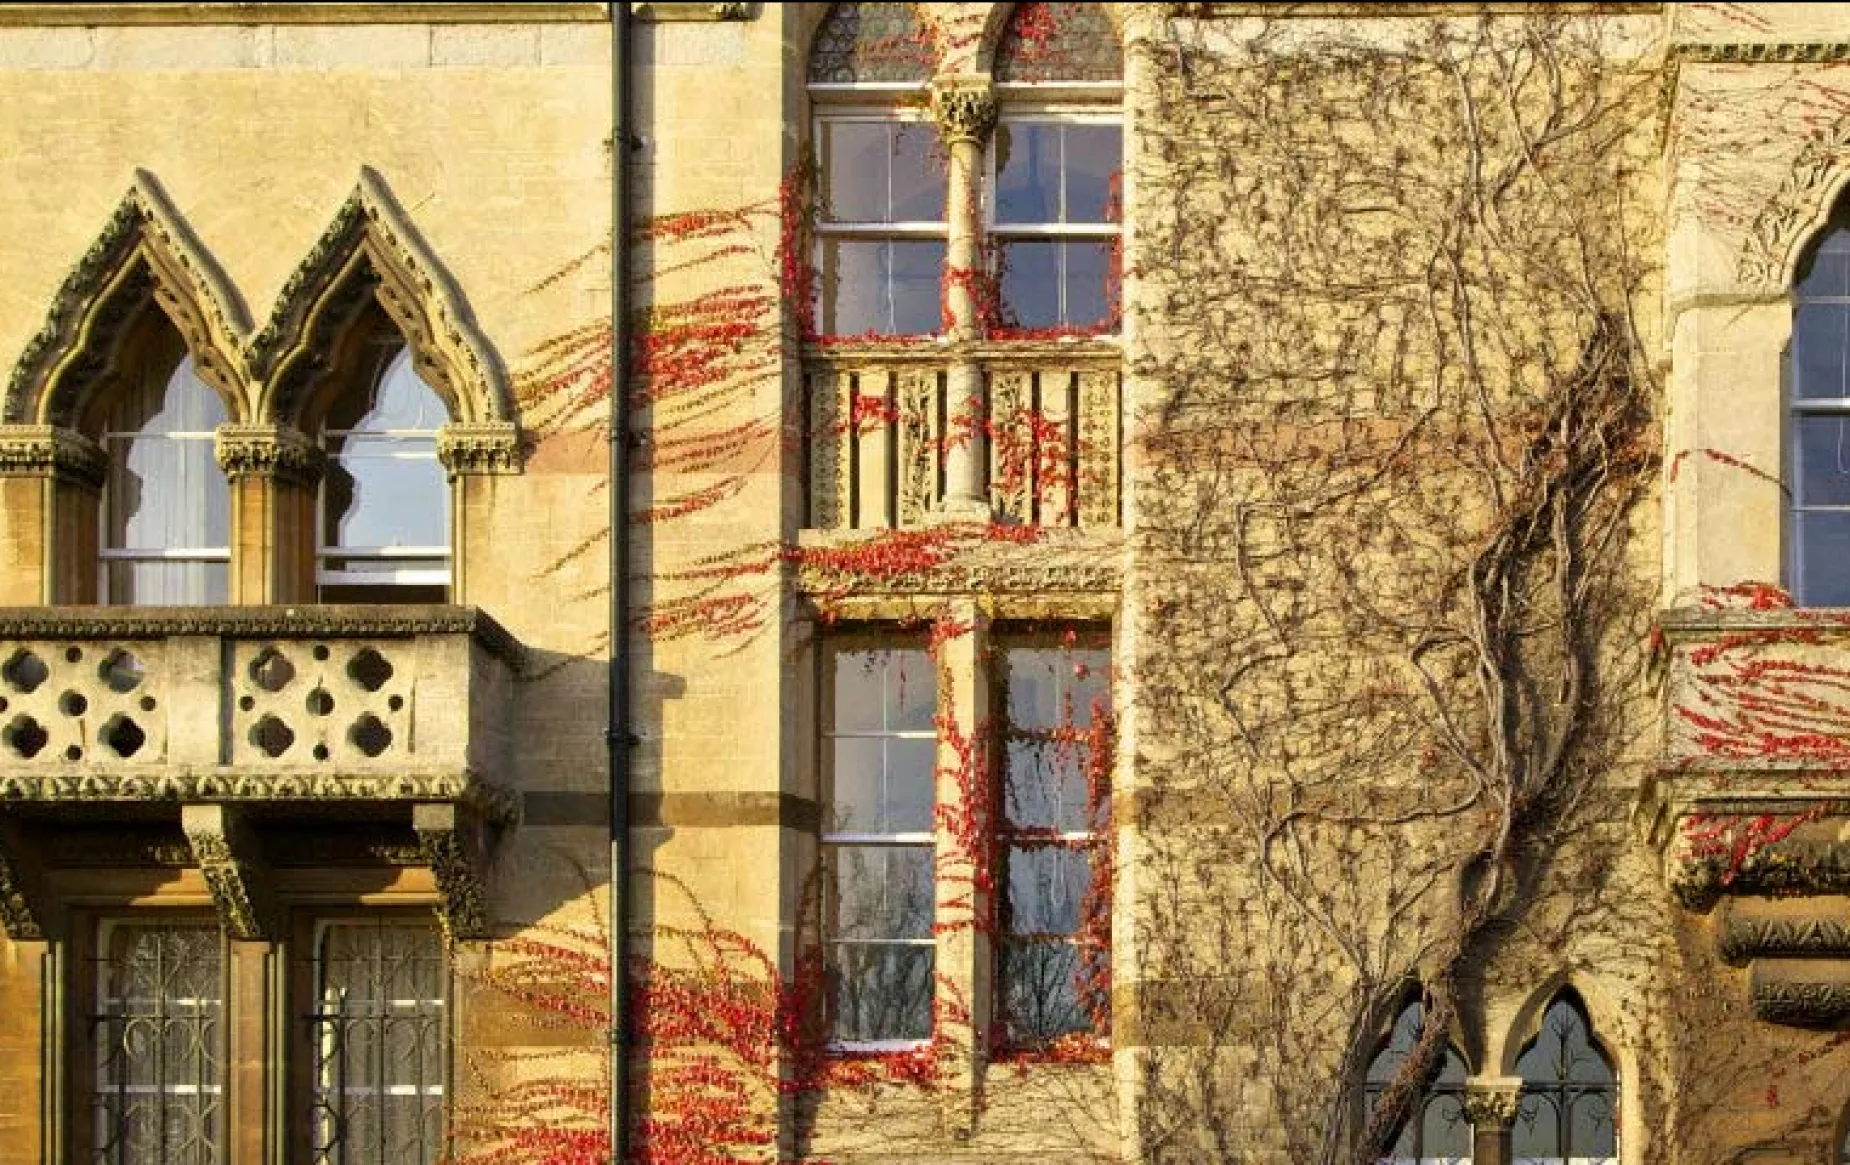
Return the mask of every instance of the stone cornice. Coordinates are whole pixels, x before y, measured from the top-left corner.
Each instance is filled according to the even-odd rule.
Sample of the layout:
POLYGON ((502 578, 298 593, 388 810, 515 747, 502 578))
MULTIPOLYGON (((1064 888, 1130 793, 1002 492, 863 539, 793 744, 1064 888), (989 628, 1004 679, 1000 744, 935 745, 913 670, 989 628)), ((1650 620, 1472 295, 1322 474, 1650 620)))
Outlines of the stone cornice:
MULTIPOLYGON (((1045 531, 1036 541, 1019 546, 977 544, 960 550, 955 558, 934 569, 888 575, 872 574, 850 576, 826 569, 798 566, 796 584, 806 595, 826 605, 857 598, 917 597, 922 600, 949 596, 1114 597, 1122 591, 1121 539, 1115 530, 1107 534, 1082 531, 1045 531)), ((806 549, 847 548, 878 539, 877 531, 855 530, 836 532, 804 531, 800 544, 806 549)))
POLYGON ((660 23, 739 21, 748 20, 751 16, 751 4, 736 2, 708 3, 664 3, 643 0, 630 5, 637 20, 660 23))
POLYGON ((504 3, 463 2, 453 3, 213 3, 196 1, 188 3, 24 3, 0 5, 0 28, 50 26, 276 25, 484 24, 608 23, 608 7, 605 3, 561 2, 504 3))
POLYGON ((218 636, 235 639, 406 638, 429 635, 468 635, 477 645, 518 668, 524 653, 518 641, 489 615, 477 608, 462 606, 391 605, 304 605, 292 606, 146 607, 70 606, 0 608, 0 639, 23 640, 72 639, 152 639, 176 636, 218 636))
POLYGON ((154 803, 262 804, 269 816, 287 816, 287 807, 314 804, 374 804, 453 803, 467 807, 491 823, 512 824, 520 818, 520 797, 516 791, 456 769, 421 769, 395 764, 380 772, 366 773, 286 766, 258 771, 207 766, 144 766, 136 773, 127 764, 105 768, 90 764, 42 774, 10 769, 0 773, 0 805, 99 806, 154 803))
POLYGON ((323 451, 298 432, 285 426, 225 424, 218 427, 215 436, 215 452, 217 463, 227 476, 234 479, 243 476, 270 476, 304 486, 312 485, 319 480, 325 467, 326 458, 323 451))
POLYGON ((1808 642, 1820 637, 1850 639, 1850 609, 1785 609, 1764 611, 1742 610, 1715 610, 1685 607, 1661 611, 1657 618, 1657 625, 1665 641, 1673 646, 1728 635, 1804 631, 1808 642))
POLYGON ((0 425, 0 476, 62 476, 95 487, 100 487, 105 478, 107 467, 106 455, 94 442, 74 430, 47 425, 0 425))
POLYGON ((1669 51, 1673 60, 1686 63, 1767 64, 1829 63, 1850 60, 1850 41, 1808 41, 1804 42, 1761 42, 1683 43, 1672 46, 1669 51))

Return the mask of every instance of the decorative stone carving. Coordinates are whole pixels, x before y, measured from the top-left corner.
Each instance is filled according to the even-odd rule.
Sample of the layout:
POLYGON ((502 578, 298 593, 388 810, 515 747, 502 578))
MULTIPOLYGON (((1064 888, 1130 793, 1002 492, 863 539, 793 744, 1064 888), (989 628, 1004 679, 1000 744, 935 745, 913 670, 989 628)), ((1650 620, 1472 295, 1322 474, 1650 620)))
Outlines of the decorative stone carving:
POLYGON ((986 77, 942 77, 932 85, 931 96, 933 113, 944 141, 950 146, 963 141, 981 145, 993 130, 997 116, 997 104, 993 89, 986 77))
POLYGON ((1850 982, 1812 982, 1757 978, 1750 975, 1749 989, 1755 1015, 1765 1022, 1808 1027, 1835 1025, 1850 1017, 1850 982))
POLYGON ((414 805, 413 826, 437 884, 441 901, 439 913, 447 937, 453 941, 489 937, 489 923, 485 885, 488 840, 486 827, 480 820, 451 803, 414 805))
POLYGON ((9 938, 17 941, 45 939, 52 930, 50 914, 52 903, 41 882, 39 864, 30 850, 30 845, 17 823, 0 816, 0 923, 9 938))
POLYGON ((1850 158, 1850 113, 1812 136, 1791 162, 1786 180, 1749 226, 1737 264, 1737 278, 1748 287, 1772 292, 1783 290, 1795 250, 1803 243, 1805 234, 1830 211, 1825 198, 1839 186, 1850 158))
POLYGON ((455 422, 514 424, 515 413, 504 375, 463 299, 375 170, 362 168, 358 185, 286 283, 268 322, 250 340, 247 363, 250 375, 259 385, 259 417, 286 424, 296 422, 312 385, 326 371, 333 344, 368 298, 373 298, 405 336, 419 372, 449 404, 455 422))
POLYGON ((106 477, 107 457, 95 443, 75 430, 51 425, 0 425, 0 476, 57 476, 99 489, 106 477))
POLYGON ((204 771, 172 767, 147 775, 105 772, 0 773, 0 804, 27 803, 43 806, 93 806, 112 803, 257 802, 383 803, 413 801, 450 801, 467 806, 489 822, 513 822, 519 818, 520 800, 518 792, 464 773, 396 771, 372 774, 295 770, 276 772, 246 773, 214 767, 204 771))
POLYGON ((1521 1077, 1474 1077, 1466 1080, 1463 1102, 1465 1116, 1477 1130, 1500 1130, 1508 1128, 1518 1115, 1522 1082, 1521 1077))
POLYGON ((1734 64, 1759 63, 1782 64, 1811 63, 1829 63, 1850 60, 1850 42, 1732 42, 1709 44, 1683 44, 1673 47, 1672 56, 1680 61, 1734 64))
POLYGON ((249 326, 240 299, 147 171, 137 171, 132 185, 95 241, 67 276, 40 331, 28 342, 12 372, 0 418, 9 423, 73 426, 92 389, 111 372, 122 329, 150 305, 158 305, 181 333, 201 377, 221 392, 236 412, 244 399, 239 353, 249 326))
POLYGON ((440 427, 437 437, 437 456, 451 475, 490 475, 517 474, 521 467, 521 442, 517 428, 512 422, 491 421, 475 423, 451 423, 440 427))
POLYGON ((809 594, 826 596, 892 594, 947 595, 975 594, 1116 593, 1121 590, 1121 572, 1116 562, 1096 560, 1054 564, 952 564, 935 570, 846 581, 838 576, 809 569, 799 570, 798 586, 809 594))
POLYGON ((750 19, 750 4, 737 2, 707 3, 667 3, 644 0, 631 5, 636 19, 660 23, 675 22, 703 22, 742 21, 750 19))
POLYGON ((267 871, 258 854, 255 837, 237 809, 220 804, 187 804, 181 808, 181 826, 216 905, 224 929, 230 938, 247 941, 262 941, 275 937, 280 916, 270 899, 267 871))
POLYGON ((273 477, 303 486, 311 486, 319 481, 325 466, 325 453, 298 431, 285 426, 262 424, 224 424, 215 433, 215 455, 220 468, 231 478, 256 475, 273 477))
POLYGON ((1753 918, 1731 914, 1720 924, 1717 939, 1718 951, 1728 963, 1739 965, 1756 958, 1769 956, 1828 957, 1850 957, 1850 919, 1821 914, 1817 916, 1789 918, 1753 918))
POLYGON ((1850 893, 1850 842, 1840 843, 1788 839, 1762 846, 1738 860, 1725 853, 1697 857, 1675 850, 1667 860, 1670 888, 1684 907, 1701 913, 1710 910, 1723 894, 1748 895, 1809 895, 1850 893))

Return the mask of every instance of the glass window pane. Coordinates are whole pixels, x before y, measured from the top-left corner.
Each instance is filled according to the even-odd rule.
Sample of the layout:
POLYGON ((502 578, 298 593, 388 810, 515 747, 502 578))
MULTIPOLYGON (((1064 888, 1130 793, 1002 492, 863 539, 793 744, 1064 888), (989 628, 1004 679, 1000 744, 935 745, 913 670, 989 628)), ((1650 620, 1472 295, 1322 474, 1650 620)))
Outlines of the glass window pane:
POLYGON ((999 244, 1001 311, 1004 325, 1012 328, 1035 329, 1055 327, 1061 323, 1059 287, 1060 274, 1058 244, 1048 240, 1008 240, 999 244))
POLYGON ((229 484, 215 460, 213 442, 208 438, 143 437, 111 442, 111 465, 107 485, 105 545, 112 549, 217 549, 229 546, 229 484))
POLYGON ((936 702, 935 670, 925 650, 912 648, 884 648, 835 652, 833 731, 840 732, 931 731, 936 702))
POLYGON ((1059 323, 1063 326, 1078 328, 1094 328, 1109 325, 1115 300, 1113 245, 1108 241, 1075 240, 1059 243, 1062 254, 1062 283, 1063 301, 1059 323))
POLYGON ((1796 309, 1792 345, 1792 392, 1795 400, 1850 397, 1850 304, 1826 304, 1804 303, 1796 309))
POLYGON ((1831 607, 1850 606, 1850 512, 1813 512, 1792 514, 1794 549, 1792 589, 1799 605, 1811 607, 1831 607))
POLYGON ((931 851, 928 846, 839 846, 833 847, 835 896, 832 936, 837 939, 929 939, 934 905, 931 851))
POLYGON ((994 139, 996 155, 995 221, 999 223, 1041 224, 1059 221, 1060 197, 1060 125, 1047 123, 1004 121, 997 126, 994 139))
POLYGON ((890 130, 887 122, 831 121, 821 124, 821 168, 823 176, 823 217, 827 221, 870 223, 891 221, 889 195, 892 175, 890 130))
POLYGON ((1040 1044, 1070 1033, 1093 1031, 1094 1023, 1081 1001, 1081 981, 1083 974, 1079 949, 1068 942, 1004 942, 1001 968, 1002 982, 1001 1001, 1009 1042, 1020 1045, 1040 1044))
POLYGON ((1071 935, 1079 932, 1082 921, 1082 908, 1092 875, 1091 855, 1086 848, 1056 846, 1010 847, 1007 858, 1008 932, 1015 935, 1071 935))
POLYGON ((1462 1165, 1470 1160, 1472 1127, 1464 1114, 1462 1096, 1443 1092, 1426 1100, 1421 1112, 1420 1127, 1421 1136, 1420 1159, 1423 1165, 1458 1162, 1462 1165))
POLYGON ((336 432, 357 430, 371 432, 404 431, 433 432, 448 421, 447 409, 435 391, 418 375, 411 351, 393 339, 380 354, 381 364, 372 380, 359 390, 347 392, 336 401, 327 418, 325 429, 336 432))
POLYGON ((829 818, 824 824, 825 833, 886 833, 882 800, 884 776, 882 770, 883 741, 879 738, 846 737, 833 741, 832 797, 830 801, 829 818))
POLYGON ((947 166, 935 129, 924 122, 906 123, 889 123, 891 170, 891 222, 941 222, 945 220, 947 166))
POLYGON ((228 562, 111 560, 105 564, 107 594, 109 603, 123 605, 225 605, 229 603, 229 566, 228 562))
POLYGON ((1005 658, 1005 678, 1008 720, 1011 731, 1043 731, 1068 728, 1083 729, 1091 725, 1095 711, 1109 711, 1109 652, 1103 649, 1039 646, 1009 648, 1005 658))
POLYGON ((330 457, 324 476, 324 545, 333 547, 380 548, 398 546, 447 546, 450 540, 447 473, 432 453, 422 453, 433 445, 422 441, 394 442, 404 456, 379 456, 380 441, 357 442, 352 438, 329 440, 330 457), (350 456, 349 449, 357 443, 360 449, 350 456))
POLYGON ((889 739, 884 742, 885 764, 885 825, 893 833, 922 833, 931 831, 936 767, 936 741, 929 739, 889 739))
POLYGON ((1793 460, 1795 502, 1801 506, 1850 505, 1850 415, 1801 415, 1794 418, 1795 434, 1793 460))
POLYGON ((820 269, 821 325, 824 334, 850 336, 866 334, 907 335, 936 333, 941 327, 940 280, 946 249, 943 240, 852 240, 831 238, 822 240, 820 269))
POLYGON ((835 1037, 842 1041, 925 1040, 932 1036, 933 949, 928 946, 890 946, 874 944, 835 947, 831 978, 835 1037))
POLYGON ((1064 223, 1111 223, 1120 220, 1118 178, 1121 167, 1122 131, 1119 125, 1092 125, 1075 124, 1063 126, 1063 167, 1065 182, 1064 223))
POLYGON ((1841 228, 1834 231, 1823 240, 1799 274, 1797 289, 1802 296, 1835 296, 1850 295, 1850 232, 1841 228))
POLYGON ((1007 744, 1004 789, 1004 815, 1009 826, 1018 829, 1042 829, 1068 833, 1088 832, 1094 827, 1085 773, 1088 751, 1084 742, 1072 740, 1014 740, 1007 744))

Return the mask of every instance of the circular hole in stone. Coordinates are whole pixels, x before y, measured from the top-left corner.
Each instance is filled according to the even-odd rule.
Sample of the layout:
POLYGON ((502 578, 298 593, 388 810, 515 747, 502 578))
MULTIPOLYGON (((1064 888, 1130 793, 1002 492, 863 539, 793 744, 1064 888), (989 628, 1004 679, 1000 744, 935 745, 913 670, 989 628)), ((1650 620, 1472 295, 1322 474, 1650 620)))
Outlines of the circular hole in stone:
POLYGON ((280 719, 272 715, 266 715, 253 725, 249 734, 250 743, 273 759, 280 757, 292 746, 296 734, 280 719))
POLYGON ((273 693, 279 692, 293 680, 297 671, 287 657, 273 647, 267 647, 250 662, 249 674, 253 683, 266 692, 273 693))
POLYGON ((83 715, 87 711, 88 705, 87 699, 79 692, 67 690, 60 695, 58 705, 61 712, 66 716, 75 717, 83 715))
POLYGON ((22 647, 12 655, 4 666, 0 668, 0 676, 11 686, 21 692, 31 694, 49 678, 49 670, 45 663, 29 650, 22 647))
POLYGON ((251 711, 255 705, 254 697, 248 695, 244 695, 239 698, 238 704, 241 710, 246 711, 251 711))
POLYGON ((72 663, 76 663, 81 661, 83 653, 79 647, 71 646, 65 650, 65 657, 68 662, 72 663))
POLYGON ((83 756, 83 749, 78 745, 73 744, 67 747, 64 754, 66 759, 73 762, 81 760, 83 756))
POLYGON ((110 719, 99 733, 99 738, 119 756, 125 758, 132 757, 146 742, 146 735, 134 721, 128 717, 118 714, 110 719))
POLYGON ((9 706, 8 702, 4 697, 0 697, 0 713, 6 711, 9 706))
POLYGON ((0 739, 17 754, 28 759, 35 757, 49 742, 49 734, 29 715, 20 715, 8 724, 4 730, 0 730, 0 739))
POLYGON ((357 652, 347 665, 347 673, 352 680, 368 692, 378 692, 394 675, 394 669, 388 660, 374 648, 367 647, 357 652))
POLYGON ((348 732, 349 741, 368 758, 376 758, 390 747, 393 737, 389 728, 374 715, 368 713, 359 717, 348 732))
POLYGON ((317 744, 313 750, 314 759, 318 761, 326 761, 330 755, 330 751, 325 744, 317 744))
POLYGON ((317 716, 325 716, 331 713, 334 707, 333 697, 325 689, 317 688, 307 695, 306 704, 309 712, 317 716))
POLYGON ((141 684, 145 676, 145 667, 136 655, 124 648, 117 648, 99 665, 99 676, 112 691, 119 693, 129 693, 141 684))
POLYGON ((312 653, 314 658, 318 661, 326 661, 330 655, 330 651, 327 646, 318 644, 313 649, 312 653))
POLYGON ((403 697, 398 695, 393 695, 387 700, 388 707, 391 711, 396 712, 402 710, 404 703, 403 697))
POLYGON ((144 696, 139 701, 140 708, 144 711, 153 711, 157 706, 157 702, 154 696, 144 696))

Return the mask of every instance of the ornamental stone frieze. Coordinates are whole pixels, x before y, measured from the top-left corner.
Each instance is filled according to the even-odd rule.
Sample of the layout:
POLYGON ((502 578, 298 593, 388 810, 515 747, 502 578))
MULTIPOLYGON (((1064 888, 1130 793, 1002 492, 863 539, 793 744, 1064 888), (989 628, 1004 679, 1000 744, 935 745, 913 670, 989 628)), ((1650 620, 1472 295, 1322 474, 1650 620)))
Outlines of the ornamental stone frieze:
POLYGON ((247 939, 271 937, 278 923, 270 840, 288 855, 302 829, 338 829, 363 841, 347 848, 361 864, 413 864, 432 872, 446 926, 458 937, 478 936, 488 927, 484 874, 497 837, 519 821, 520 798, 505 782, 512 765, 508 726, 520 646, 481 611, 458 607, 162 608, 0 608, 0 920, 15 938, 42 936, 57 904, 41 890, 50 864, 93 864, 100 847, 162 869, 178 861, 199 868, 229 935, 247 939))

